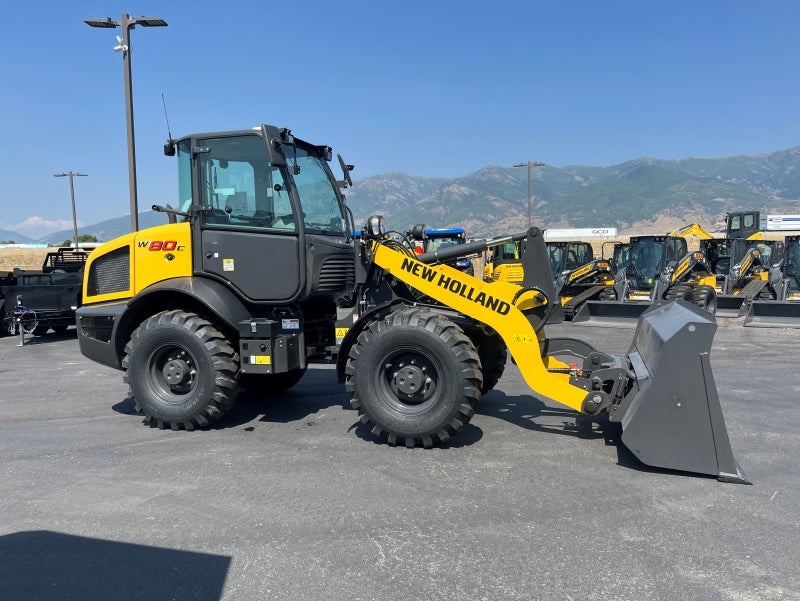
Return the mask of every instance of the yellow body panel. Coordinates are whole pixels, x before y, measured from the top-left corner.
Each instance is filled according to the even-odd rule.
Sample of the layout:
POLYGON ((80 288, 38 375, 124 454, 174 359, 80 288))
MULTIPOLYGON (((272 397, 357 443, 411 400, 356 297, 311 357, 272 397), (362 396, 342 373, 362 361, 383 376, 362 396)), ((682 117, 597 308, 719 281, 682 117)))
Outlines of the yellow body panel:
POLYGON ((191 230, 189 223, 178 223, 150 228, 122 236, 99 247, 89 256, 85 270, 86 275, 90 273, 94 262, 112 252, 125 247, 130 248, 130 272, 129 276, 130 288, 124 291, 92 296, 88 295, 88 278, 84 277, 83 288, 84 303, 97 303, 130 298, 145 288, 157 282, 176 277, 192 275, 191 230))
POLYGON ((573 271, 569 276, 569 281, 571 282, 577 279, 590 272, 593 267, 593 263, 589 263, 573 271))
POLYGON ((570 384, 568 374, 555 374, 547 371, 547 365, 563 367, 563 363, 550 359, 542 360, 537 332, 519 308, 547 302, 533 291, 521 295, 515 301, 515 296, 521 289, 519 285, 504 281, 485 282, 446 265, 427 265, 405 254, 375 243, 372 248, 376 264, 402 281, 449 307, 493 328, 502 337, 528 385, 534 391, 580 412, 587 391, 570 384))
POLYGON ((699 278, 699 284, 711 287, 716 289, 717 280, 715 274, 711 274, 704 277, 699 278))
POLYGON ((678 230, 667 233, 667 236, 684 237, 684 238, 693 235, 703 239, 713 239, 713 236, 696 223, 693 223, 678 230))
POLYGON ((492 281, 517 282, 522 282, 524 275, 523 269, 521 263, 508 263, 504 264, 501 264, 494 268, 491 277, 492 281))
POLYGON ((189 222, 185 222, 146 229, 136 233, 135 238, 132 266, 134 274, 133 283, 134 294, 159 281, 177 277, 190 276, 192 272, 191 231, 189 222))

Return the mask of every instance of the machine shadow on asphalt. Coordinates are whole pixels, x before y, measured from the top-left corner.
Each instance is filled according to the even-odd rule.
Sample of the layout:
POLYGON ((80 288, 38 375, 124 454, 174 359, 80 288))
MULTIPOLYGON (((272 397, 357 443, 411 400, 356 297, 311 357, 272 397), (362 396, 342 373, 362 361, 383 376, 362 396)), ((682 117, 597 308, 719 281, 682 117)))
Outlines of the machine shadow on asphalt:
POLYGON ((132 601, 147 601, 164 597, 167 590, 170 599, 186 601, 219 601, 222 597, 232 558, 227 556, 179 550, 91 538, 44 530, 40 531, 26 531, 0 536, 0 598, 11 600, 42 601, 54 599, 81 599, 85 601, 105 601, 110 598, 122 598, 132 601))

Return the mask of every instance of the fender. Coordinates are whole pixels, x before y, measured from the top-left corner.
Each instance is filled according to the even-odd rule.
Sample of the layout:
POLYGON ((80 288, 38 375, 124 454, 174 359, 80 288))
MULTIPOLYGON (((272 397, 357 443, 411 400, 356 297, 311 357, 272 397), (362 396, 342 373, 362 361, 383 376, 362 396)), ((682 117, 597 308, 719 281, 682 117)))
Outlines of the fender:
POLYGON ((251 313, 238 296, 223 284, 210 279, 198 277, 180 277, 161 281, 154 284, 143 290, 132 299, 128 306, 129 312, 138 313, 139 308, 151 302, 159 295, 165 293, 173 294, 177 292, 195 299, 221 320, 222 324, 234 331, 238 331, 238 323, 251 317, 251 313))
POLYGON ((339 347, 336 362, 337 377, 339 382, 343 384, 345 377, 345 370, 349 355, 350 350, 360 334, 367 326, 378 318, 382 318, 387 313, 396 305, 409 302, 401 298, 396 298, 379 305, 360 315, 358 320, 351 326, 342 341, 339 347))

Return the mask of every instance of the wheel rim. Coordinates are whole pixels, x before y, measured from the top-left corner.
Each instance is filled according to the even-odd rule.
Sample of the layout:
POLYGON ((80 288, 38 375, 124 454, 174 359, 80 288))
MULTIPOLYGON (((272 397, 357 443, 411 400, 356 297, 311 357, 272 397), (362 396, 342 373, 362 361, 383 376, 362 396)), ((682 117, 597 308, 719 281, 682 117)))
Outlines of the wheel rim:
POLYGON ((193 355, 183 346, 176 344, 164 344, 155 348, 148 357, 147 384, 151 390, 169 404, 179 404, 192 394, 197 385, 197 362, 193 355))
POLYGON ((431 356, 418 350, 405 348, 395 350, 387 354, 374 378, 375 387, 382 404, 390 410, 407 415, 421 414, 436 404, 440 394, 440 367, 431 356))

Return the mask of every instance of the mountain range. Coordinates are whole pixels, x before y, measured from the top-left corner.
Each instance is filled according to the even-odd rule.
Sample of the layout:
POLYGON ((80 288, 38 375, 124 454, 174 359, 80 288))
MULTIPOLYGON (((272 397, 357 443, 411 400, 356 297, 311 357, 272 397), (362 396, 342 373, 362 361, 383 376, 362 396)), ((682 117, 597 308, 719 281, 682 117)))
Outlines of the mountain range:
MULTIPOLYGON (((554 167, 550 166, 532 167, 532 223, 541 227, 616 227, 623 233, 663 233, 694 221, 710 231, 719 230, 726 211, 759 208, 763 213, 800 214, 800 151, 799 147, 758 155, 740 155, 714 159, 691 158, 670 160, 643 157, 606 167, 580 166, 554 167)), ((430 227, 464 227, 471 237, 495 236, 524 230, 527 224, 528 190, 527 169, 491 165, 461 177, 424 178, 396 172, 358 179, 344 192, 359 225, 371 214, 383 214, 390 229, 403 230, 416 223, 423 223, 430 227)), ((93 235, 102 240, 109 240, 130 231, 129 216, 119 218, 80 228, 79 233, 93 235)), ((140 213, 140 228, 166 223, 166 215, 150 211, 140 213)), ((57 244, 73 235, 71 229, 44 236, 40 241, 57 244)), ((0 230, 0 239, 24 240, 25 236, 0 230)))

